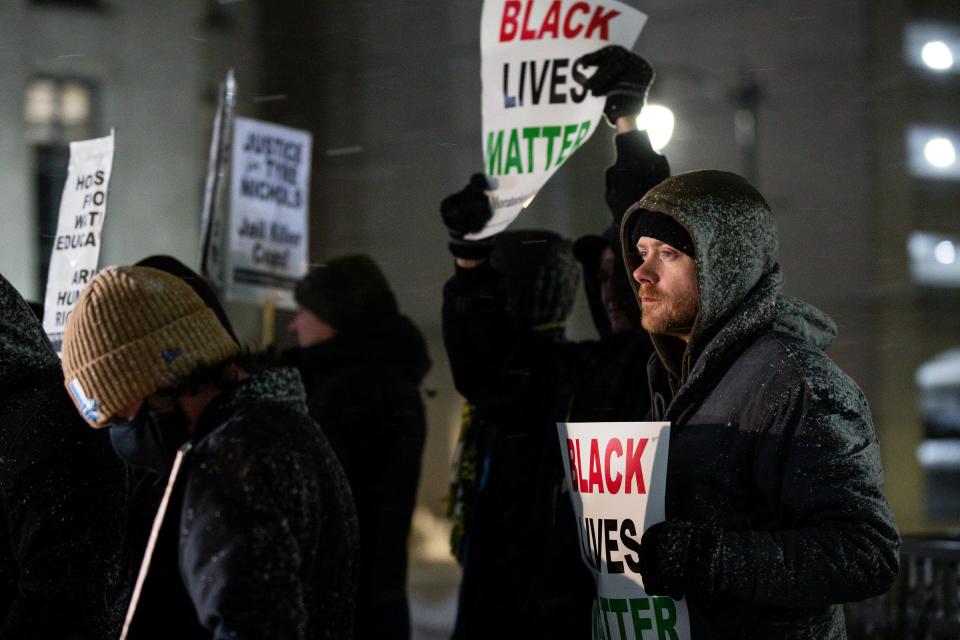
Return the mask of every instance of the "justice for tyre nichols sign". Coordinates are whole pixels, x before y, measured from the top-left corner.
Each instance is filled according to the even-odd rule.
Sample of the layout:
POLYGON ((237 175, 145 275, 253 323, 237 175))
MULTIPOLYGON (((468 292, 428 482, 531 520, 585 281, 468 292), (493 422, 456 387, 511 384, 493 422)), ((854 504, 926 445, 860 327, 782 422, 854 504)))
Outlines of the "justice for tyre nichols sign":
POLYGON ((481 63, 484 172, 493 184, 491 199, 493 217, 484 229, 468 238, 479 239, 496 234, 512 222, 553 174, 593 134, 602 116, 605 98, 592 96, 574 79, 575 75, 589 75, 575 63, 579 57, 609 45, 618 45, 632 49, 647 18, 644 14, 617 0, 484 0, 481 20, 481 63))
POLYGON ((690 640, 689 615, 685 600, 676 601, 666 596, 652 596, 645 593, 639 570, 640 541, 645 530, 650 526, 665 519, 665 491, 670 423, 636 422, 612 422, 608 423, 558 423, 559 439, 574 512, 577 520, 582 559, 595 578, 597 594, 593 609, 592 638, 596 640, 690 640))
POLYGON ((297 281, 306 273, 308 262, 308 189, 311 159, 312 136, 307 132, 245 118, 237 118, 235 122, 232 153, 230 203, 230 231, 227 294, 230 299, 260 304, 269 298, 280 308, 296 308, 292 292, 297 281))

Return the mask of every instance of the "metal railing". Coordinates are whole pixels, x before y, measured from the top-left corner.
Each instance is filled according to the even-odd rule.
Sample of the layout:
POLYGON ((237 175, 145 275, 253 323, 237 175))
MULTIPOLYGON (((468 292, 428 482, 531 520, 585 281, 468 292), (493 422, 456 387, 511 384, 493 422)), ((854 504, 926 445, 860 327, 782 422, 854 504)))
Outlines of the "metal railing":
POLYGON ((885 595, 845 606, 849 640, 960 640, 960 539, 910 537, 903 540, 900 573, 892 588, 885 595))

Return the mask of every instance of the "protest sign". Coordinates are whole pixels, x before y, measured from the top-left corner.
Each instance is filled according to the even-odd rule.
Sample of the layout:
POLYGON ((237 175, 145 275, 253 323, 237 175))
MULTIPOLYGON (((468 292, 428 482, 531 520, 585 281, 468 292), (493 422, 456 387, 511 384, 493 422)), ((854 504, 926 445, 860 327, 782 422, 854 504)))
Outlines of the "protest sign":
POLYGON ((617 0, 580 1, 576 0, 485 0, 481 18, 481 57, 484 172, 494 185, 491 201, 493 217, 482 231, 468 235, 467 239, 479 239, 498 233, 513 221, 553 174, 594 132, 602 116, 605 97, 593 97, 573 79, 573 74, 585 72, 574 63, 581 56, 613 43, 632 49, 646 20, 644 14, 617 0))
POLYGON ((292 291, 296 283, 306 272, 308 260, 308 186, 310 171, 312 138, 308 132, 245 118, 235 118, 231 170, 229 259, 228 268, 227 295, 229 299, 261 304, 269 300, 281 308, 296 308, 292 291))
POLYGON ((690 640, 689 616, 685 600, 676 601, 666 596, 650 596, 644 591, 639 569, 639 553, 642 534, 649 526, 665 519, 665 492, 670 423, 613 422, 609 423, 557 423, 566 477, 577 522, 582 558, 595 578, 598 593, 593 607, 592 639, 597 640, 637 640, 653 638, 664 640, 690 640))
POLYGON ((44 304, 43 326, 57 353, 61 353, 63 333, 67 320, 82 290, 93 278, 97 271, 108 190, 114 151, 114 135, 112 130, 108 137, 70 143, 70 157, 67 176, 60 204, 57 230, 50 261, 44 304))

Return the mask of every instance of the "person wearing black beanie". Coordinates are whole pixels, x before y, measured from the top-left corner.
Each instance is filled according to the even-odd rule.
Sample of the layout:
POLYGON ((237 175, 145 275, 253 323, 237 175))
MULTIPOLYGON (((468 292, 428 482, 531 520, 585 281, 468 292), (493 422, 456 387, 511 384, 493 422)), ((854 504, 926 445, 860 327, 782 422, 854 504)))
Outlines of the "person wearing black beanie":
POLYGON ((665 520, 648 526, 642 536, 637 562, 646 593, 686 599, 693 638, 750 637, 839 640, 846 637, 842 604, 885 593, 897 575, 900 538, 884 491, 879 446, 864 394, 795 322, 808 317, 823 327, 823 313, 796 300, 785 324, 782 303, 783 272, 777 260, 777 233, 771 208, 761 194, 740 175, 709 169, 676 175, 656 186, 626 212, 621 228, 622 249, 637 301, 657 352, 649 363, 651 420, 671 423, 665 493, 665 520))
POLYGON ((326 434, 346 472, 357 508, 360 542, 360 575, 356 617, 356 638, 408 638, 411 631, 406 591, 407 543, 419 480, 426 428, 425 414, 420 388, 431 365, 424 339, 412 321, 402 313, 386 278, 372 258, 357 254, 335 258, 314 266, 294 289, 299 309, 287 330, 297 335, 298 347, 282 353, 281 360, 299 370, 307 391, 309 412, 326 434))
POLYGON ((294 295, 301 310, 307 310, 328 325, 335 331, 342 330, 354 332, 366 330, 384 319, 389 319, 399 315, 399 309, 394 295, 385 277, 377 265, 369 256, 356 254, 343 256, 314 266, 302 280, 296 284, 294 295))

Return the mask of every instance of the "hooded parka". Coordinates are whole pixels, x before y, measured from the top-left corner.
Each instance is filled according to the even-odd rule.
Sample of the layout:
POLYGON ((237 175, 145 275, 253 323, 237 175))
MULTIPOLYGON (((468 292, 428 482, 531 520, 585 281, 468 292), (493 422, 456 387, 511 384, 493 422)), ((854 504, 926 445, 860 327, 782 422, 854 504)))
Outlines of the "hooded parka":
POLYGON ((420 387, 431 363, 421 331, 405 316, 394 313, 377 315, 364 325, 342 327, 331 340, 284 353, 286 363, 297 366, 305 384, 310 414, 327 436, 346 473, 355 501, 359 526, 360 558, 356 624, 357 638, 409 638, 410 626, 407 592, 407 545, 420 475, 426 428, 426 420, 420 387))
POLYGON ((353 639, 357 562, 357 522, 349 485, 327 438, 308 414, 303 387, 295 369, 283 368, 263 370, 219 393, 203 410, 169 504, 129 637, 133 640, 149 638, 265 638, 290 640, 353 639))
MULTIPOLYGON (((517 312, 517 297, 538 297, 543 307, 543 291, 564 288, 559 282, 570 266, 554 265, 552 284, 532 283, 519 296, 511 290, 509 268, 494 259, 469 270, 458 266, 444 289, 443 325, 445 342, 456 387, 470 404, 476 439, 488 454, 478 456, 477 485, 463 543, 464 572, 455 638, 588 638, 595 585, 580 556, 577 527, 566 485, 556 429, 556 421, 641 420, 649 409, 648 396, 634 390, 646 387, 645 367, 652 349, 646 335, 636 332, 613 335, 601 305, 598 273, 601 250, 607 245, 619 254, 615 233, 578 241, 575 253, 581 262, 590 305, 601 339, 573 343, 563 339, 562 321, 567 317, 572 299, 536 314, 517 312)), ((616 221, 629 203, 670 173, 666 159, 653 151, 644 132, 633 132, 615 136, 617 162, 607 170, 607 202, 616 221)))
MULTIPOLYGON (((886 591, 898 571, 899 536, 884 492, 878 444, 864 393, 813 342, 776 324, 783 276, 776 259, 777 240, 772 215, 763 198, 741 177, 720 171, 700 171, 674 176, 649 192, 624 217, 621 236, 628 272, 639 264, 632 232, 637 217, 648 211, 672 217, 690 233, 695 249, 700 309, 688 344, 668 336, 652 335, 657 354, 650 360, 651 419, 672 423, 666 493, 666 521, 656 536, 645 534, 641 548, 653 572, 644 576, 645 583, 666 584, 688 598, 693 638, 837 639, 846 637, 840 603, 860 600, 886 591)), ((794 301, 795 316, 811 315, 794 301)))
POLYGON ((124 559, 126 478, 123 466, 112 450, 107 433, 92 431, 78 415, 64 388, 59 359, 30 308, 6 279, 0 276, 0 399, 0 636, 3 640, 76 638, 81 640, 117 637, 125 610, 128 584, 123 566, 124 559))

